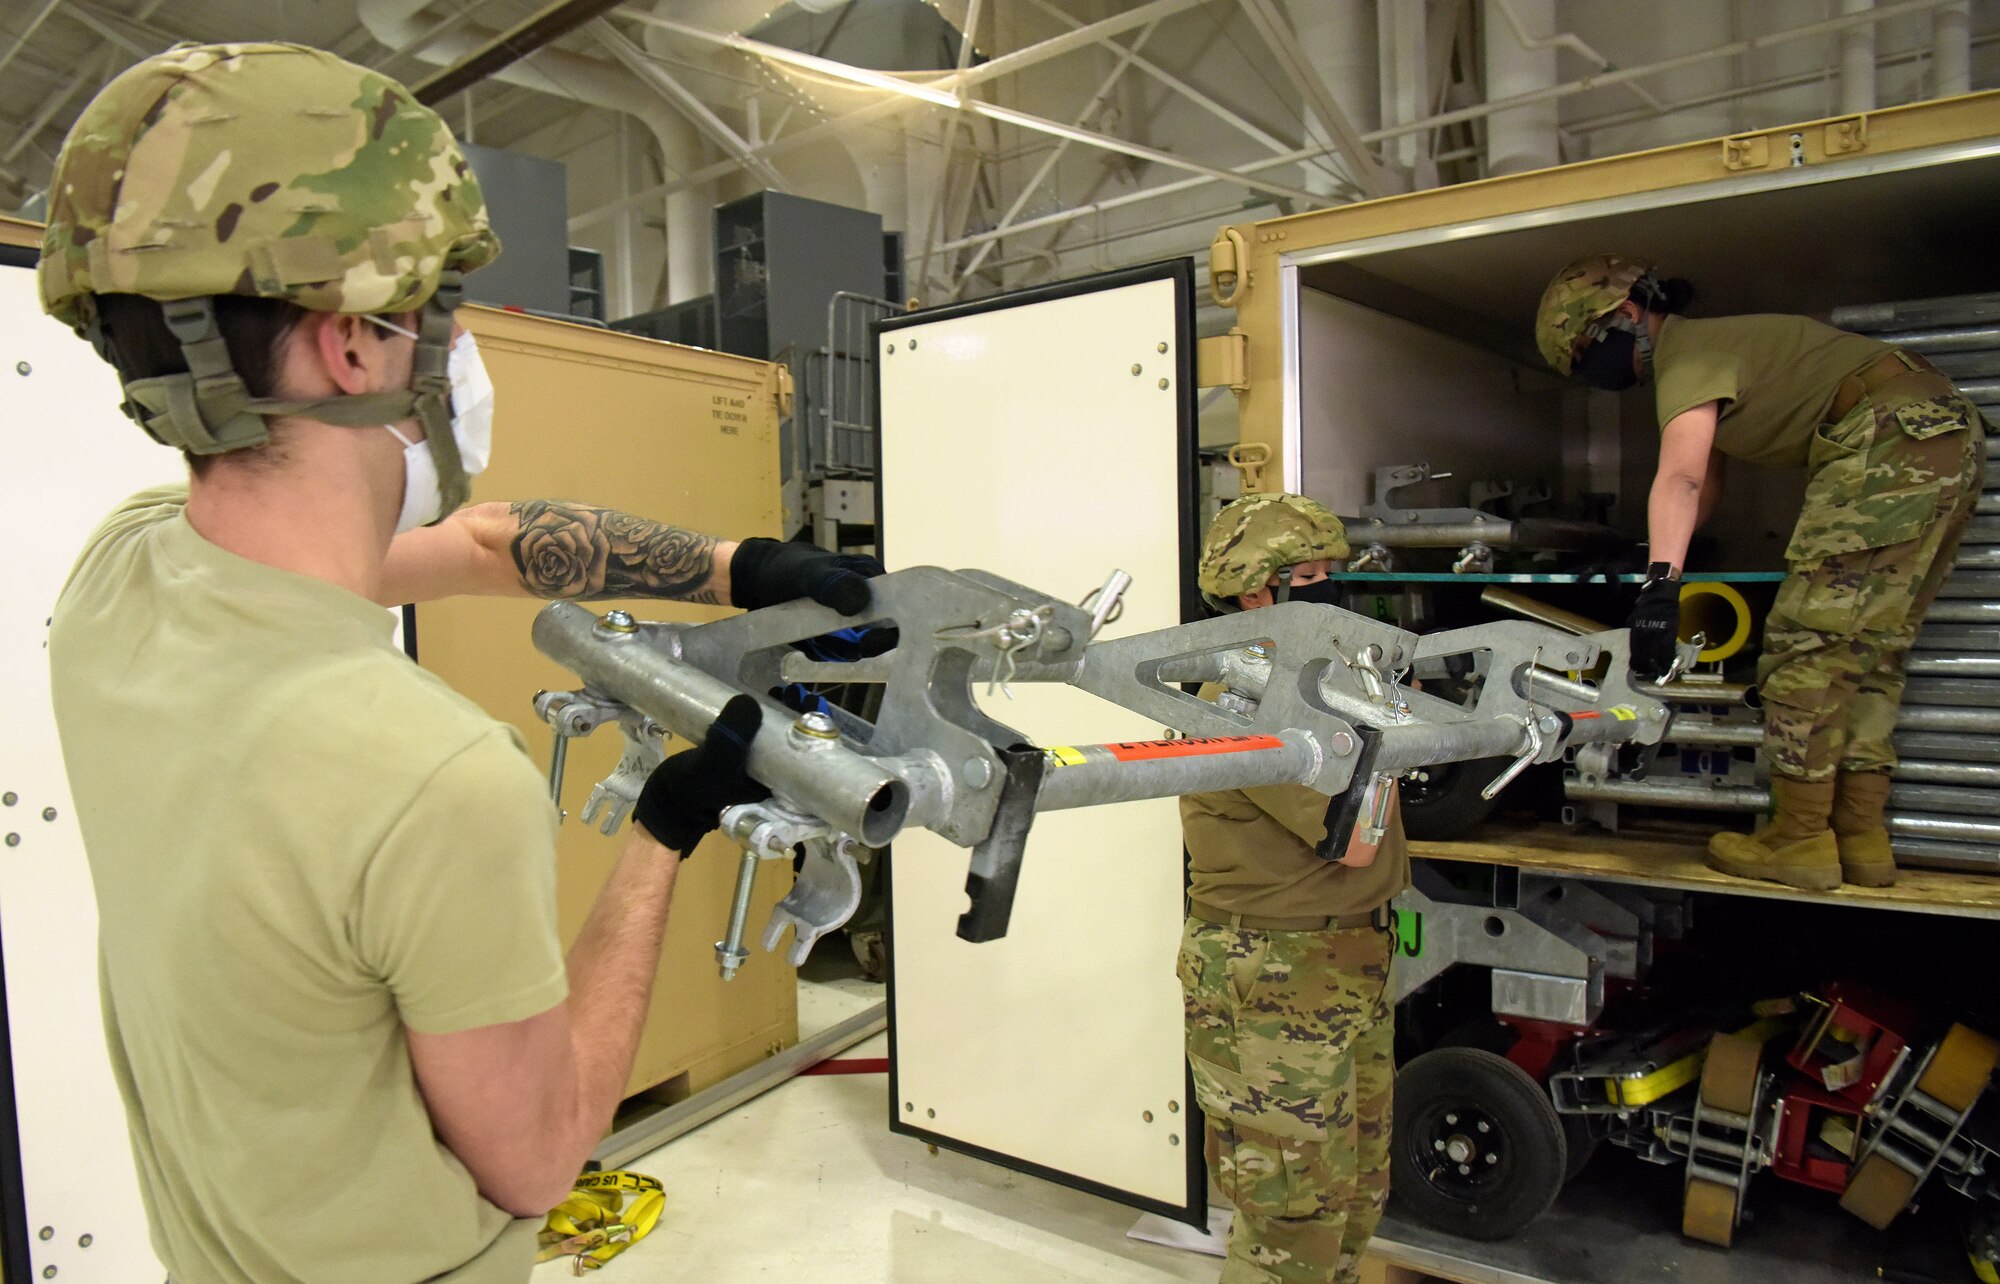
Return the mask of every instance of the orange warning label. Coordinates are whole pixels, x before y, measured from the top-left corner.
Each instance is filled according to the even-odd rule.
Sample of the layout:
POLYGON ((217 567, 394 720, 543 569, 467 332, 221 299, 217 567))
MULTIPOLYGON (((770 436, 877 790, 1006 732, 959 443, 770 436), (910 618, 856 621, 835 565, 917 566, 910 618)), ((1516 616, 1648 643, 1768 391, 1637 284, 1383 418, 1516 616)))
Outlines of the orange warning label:
POLYGON ((1240 736, 1110 743, 1102 746, 1115 759, 1121 761, 1141 761, 1282 748, 1284 743, 1275 735, 1245 735, 1240 736))

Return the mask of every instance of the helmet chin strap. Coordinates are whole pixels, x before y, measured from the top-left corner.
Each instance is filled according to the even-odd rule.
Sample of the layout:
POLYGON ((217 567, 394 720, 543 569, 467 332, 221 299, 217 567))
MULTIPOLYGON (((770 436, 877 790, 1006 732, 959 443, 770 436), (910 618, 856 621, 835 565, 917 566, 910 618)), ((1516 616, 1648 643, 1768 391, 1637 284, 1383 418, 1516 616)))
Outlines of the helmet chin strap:
MULTIPOLYGON (((409 388, 302 401, 251 397, 235 367, 217 323, 212 296, 161 302, 166 324, 180 346, 188 371, 126 382, 123 411, 157 441, 192 454, 205 456, 264 446, 269 440, 268 419, 297 416, 339 426, 370 427, 415 416, 423 424, 440 480, 444 514, 463 504, 470 490, 450 424, 449 352, 452 344, 453 313, 460 299, 460 273, 454 270, 442 273, 437 290, 422 306, 409 388)), ((93 308, 84 333, 102 354, 110 348, 100 320, 93 308)))
POLYGON ((1273 591, 1273 603, 1277 604, 1289 601, 1292 584, 1293 567, 1285 566, 1277 570, 1278 584, 1273 591))

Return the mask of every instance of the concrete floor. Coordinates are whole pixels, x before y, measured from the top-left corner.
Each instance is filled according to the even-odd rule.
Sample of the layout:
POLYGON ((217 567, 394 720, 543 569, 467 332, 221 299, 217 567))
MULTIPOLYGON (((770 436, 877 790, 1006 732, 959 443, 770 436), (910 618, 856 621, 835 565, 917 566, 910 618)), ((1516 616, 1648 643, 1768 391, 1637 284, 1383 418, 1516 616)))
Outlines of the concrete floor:
MULTIPOLYGON (((668 1193, 665 1213, 651 1236, 607 1266, 604 1278, 627 1282, 789 1280, 828 1284, 959 1284, 1073 1281, 1215 1281, 1219 1259, 1129 1240, 1136 1213, 1122 1206, 1020 1174, 888 1133, 885 1076, 875 1074, 799 1077, 631 1164, 631 1168, 660 1178, 668 1193)), ((810 1035, 880 1000, 883 988, 849 976, 801 985, 801 1034, 810 1035)), ((886 1057, 886 1037, 879 1035, 840 1055, 845 1058, 886 1057)), ((558 1260, 536 1268, 537 1283, 574 1277, 570 1264, 558 1260)))

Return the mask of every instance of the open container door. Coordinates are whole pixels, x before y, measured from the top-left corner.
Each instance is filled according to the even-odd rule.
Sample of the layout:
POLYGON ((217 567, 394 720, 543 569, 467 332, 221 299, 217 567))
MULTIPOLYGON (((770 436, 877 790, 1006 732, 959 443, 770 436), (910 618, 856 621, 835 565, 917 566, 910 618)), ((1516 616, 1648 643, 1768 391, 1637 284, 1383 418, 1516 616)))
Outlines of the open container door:
MULTIPOLYGON (((152 1251, 124 1114, 103 1036, 97 981, 97 907, 50 703, 46 624, 83 542, 116 505, 137 491, 187 477, 180 455, 153 442, 117 409, 123 396, 112 368, 62 324, 41 313, 25 225, 0 221, 0 425, 0 490, 23 537, 12 554, 0 618, 0 657, 11 693, 0 743, 0 990, 0 1016, 0 1272, 7 1284, 37 1280, 147 1282, 164 1274, 152 1251)), ((228 734, 225 716, 213 734, 228 734)))
MULTIPOLYGON (((956 937, 970 854, 925 831, 899 837, 890 866, 892 1129, 1198 1226, 1207 1221, 1201 1134, 1184 1063, 1182 1003, 1174 968, 1183 913, 1184 859, 1176 800, 1160 799, 1038 815, 1028 841, 1009 931, 1003 939, 974 945, 956 937)), ((1191 262, 1180 260, 880 321, 875 334, 881 413, 879 517, 883 559, 892 570, 915 565, 982 569, 1047 592, 1082 597, 1118 568, 1135 577, 1107 638, 1166 627, 1197 617, 1194 368, 1191 262)), ((1039 746, 1158 738, 1164 728, 1067 686, 1022 684, 1009 699, 979 690, 983 711, 1039 746)))

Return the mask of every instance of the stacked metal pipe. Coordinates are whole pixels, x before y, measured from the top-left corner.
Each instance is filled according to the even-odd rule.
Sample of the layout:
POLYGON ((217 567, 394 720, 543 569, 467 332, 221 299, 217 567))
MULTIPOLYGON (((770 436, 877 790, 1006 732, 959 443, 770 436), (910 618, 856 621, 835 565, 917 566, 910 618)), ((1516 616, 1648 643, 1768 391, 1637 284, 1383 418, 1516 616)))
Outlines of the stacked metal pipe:
MULTIPOLYGON (((1950 575, 1925 620, 1908 664, 1909 679, 1896 740, 1902 761, 1892 799, 1890 825, 1899 859, 1910 865, 2000 874, 2000 453, 1989 436, 1986 487, 1950 575)), ((1920 299, 1836 309, 1830 321, 1839 328, 1867 334, 1928 359, 1979 405, 1992 433, 2000 426, 2000 293, 1920 299)))

